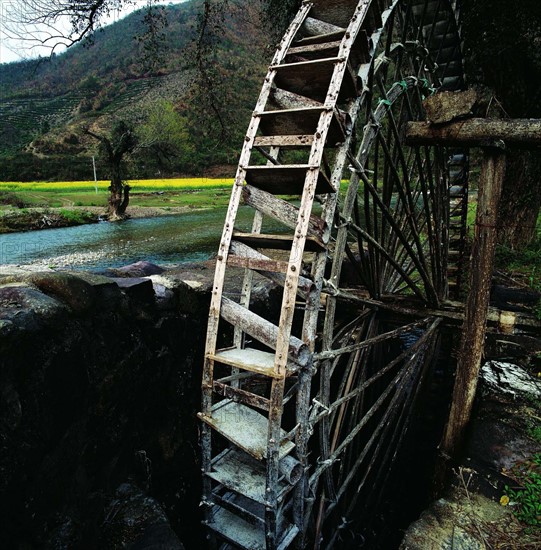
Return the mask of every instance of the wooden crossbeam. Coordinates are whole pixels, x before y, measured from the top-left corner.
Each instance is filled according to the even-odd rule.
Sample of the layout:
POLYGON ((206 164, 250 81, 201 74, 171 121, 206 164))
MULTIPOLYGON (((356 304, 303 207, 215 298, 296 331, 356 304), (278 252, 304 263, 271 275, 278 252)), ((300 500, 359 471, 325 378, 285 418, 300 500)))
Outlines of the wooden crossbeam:
POLYGON ((541 119, 494 119, 472 118, 436 125, 425 122, 408 122, 406 136, 407 143, 414 145, 432 145, 436 143, 449 145, 478 146, 482 147, 489 145, 495 141, 500 140, 507 144, 523 147, 541 146, 541 119))

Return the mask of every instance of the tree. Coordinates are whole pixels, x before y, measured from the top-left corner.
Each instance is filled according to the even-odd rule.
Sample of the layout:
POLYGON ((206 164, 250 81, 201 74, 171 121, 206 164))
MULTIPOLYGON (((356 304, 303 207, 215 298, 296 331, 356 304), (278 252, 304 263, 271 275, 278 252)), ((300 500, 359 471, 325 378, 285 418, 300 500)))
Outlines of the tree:
POLYGON ((151 104, 144 116, 144 122, 138 126, 137 132, 139 143, 138 148, 149 152, 161 164, 166 165, 175 163, 180 166, 184 166, 190 163, 194 149, 187 126, 187 120, 177 112, 173 104, 166 100, 159 100, 151 104))
MULTIPOLYGON (((127 7, 139 5, 142 0, 14 0, 5 11, 0 31, 5 36, 18 41, 28 49, 39 46, 48 48, 52 53, 60 47, 68 47, 91 38, 93 32, 100 28, 109 16, 127 7)), ((259 0, 267 17, 269 27, 279 34, 291 16, 300 4, 302 0, 259 0)), ((159 44, 165 23, 163 13, 155 7, 161 0, 146 0, 147 14, 144 19, 148 29, 143 36, 146 46, 152 54, 156 54, 155 43, 159 44)), ((201 22, 202 38, 216 25, 215 15, 222 17, 235 4, 235 0, 203 0, 201 22)))
POLYGON ((123 179, 124 165, 127 156, 135 150, 138 144, 138 139, 132 126, 124 121, 117 121, 114 125, 109 135, 98 134, 87 128, 82 129, 85 133, 99 141, 100 145, 100 152, 109 168, 111 178, 108 214, 111 221, 124 219, 129 202, 131 188, 123 179))
MULTIPOLYGON (((10 3, 4 14, 1 31, 5 36, 20 42, 25 47, 31 49, 38 46, 47 48, 52 52, 61 47, 69 47, 88 38, 93 32, 101 26, 104 20, 114 12, 128 6, 137 4, 137 0, 17 0, 10 3)), ((155 0, 148 0, 151 5, 155 0)))
POLYGON ((83 128, 83 132, 99 142, 100 154, 108 167, 111 179, 108 212, 109 220, 120 220, 125 218, 127 209, 129 204, 131 187, 126 183, 127 163, 137 153, 137 157, 150 157, 157 160, 157 164, 188 162, 194 150, 186 125, 185 119, 178 114, 171 103, 165 100, 161 100, 152 105, 146 113, 138 114, 131 120, 122 119, 113 121, 109 132, 95 131, 87 127, 83 128))
MULTIPOLYGON (((467 75, 471 83, 480 83, 492 89, 495 103, 499 105, 506 115, 515 118, 541 118, 541 49, 538 45, 541 41, 541 13, 538 0, 529 0, 480 2, 476 0, 462 0, 467 75)), ((520 248, 529 243, 535 237, 537 220, 541 205, 541 155, 537 152, 509 151, 507 167, 499 219, 499 242, 513 248, 520 248)))

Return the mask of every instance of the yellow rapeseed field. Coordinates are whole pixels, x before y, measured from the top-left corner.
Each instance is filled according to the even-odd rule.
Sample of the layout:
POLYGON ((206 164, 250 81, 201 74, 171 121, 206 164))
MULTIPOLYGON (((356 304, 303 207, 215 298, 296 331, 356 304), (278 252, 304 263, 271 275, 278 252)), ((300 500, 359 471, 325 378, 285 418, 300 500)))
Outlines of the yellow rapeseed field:
MULTIPOLYGON (((206 188, 224 188, 231 187, 233 183, 233 179, 191 178, 180 178, 176 179, 128 180, 129 184, 134 192, 149 190, 149 191, 172 190, 186 190, 206 188)), ((95 189, 95 182, 91 181, 72 181, 68 182, 0 182, 0 191, 8 191, 19 192, 30 191, 45 192, 50 191, 59 192, 72 192, 91 191, 95 189)), ((108 181, 97 181, 98 189, 106 190, 111 182, 108 181)))

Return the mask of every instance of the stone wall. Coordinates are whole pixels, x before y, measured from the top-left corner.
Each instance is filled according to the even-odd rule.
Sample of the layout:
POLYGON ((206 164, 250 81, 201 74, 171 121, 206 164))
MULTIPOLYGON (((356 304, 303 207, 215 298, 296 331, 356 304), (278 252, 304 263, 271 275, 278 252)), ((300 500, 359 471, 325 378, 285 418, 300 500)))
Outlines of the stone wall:
MULTIPOLYGON (((0 277, 0 511, 3 520, 0 535, 1 548, 180 548, 175 532, 187 546, 198 546, 200 482, 196 415, 199 405, 201 368, 213 265, 199 265, 166 272, 144 263, 103 276, 89 273, 7 273, 0 277)), ((262 285, 257 296, 267 308, 272 291, 262 285)))

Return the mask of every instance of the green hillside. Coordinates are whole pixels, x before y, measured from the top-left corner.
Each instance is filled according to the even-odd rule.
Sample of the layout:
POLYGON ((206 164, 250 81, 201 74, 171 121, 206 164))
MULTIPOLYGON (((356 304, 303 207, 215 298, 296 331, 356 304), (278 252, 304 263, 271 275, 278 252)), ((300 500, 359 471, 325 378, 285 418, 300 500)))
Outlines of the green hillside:
POLYGON ((234 165, 270 54, 267 44, 270 40, 262 33, 258 8, 246 0, 237 0, 236 7, 217 30, 211 54, 204 66, 208 73, 203 76, 197 66, 196 44, 201 0, 193 0, 182 4, 165 6, 166 24, 159 50, 148 53, 148 42, 139 39, 145 32, 143 9, 95 33, 92 45, 78 45, 48 60, 35 60, 0 65, 0 180, 67 179, 89 179, 89 159, 97 150, 95 141, 82 133, 83 126, 105 131, 112 121, 121 119, 140 124, 156 102, 168 101, 186 124, 189 156, 180 154, 164 163, 142 151, 131 168, 135 178, 226 171, 228 166, 234 165))

